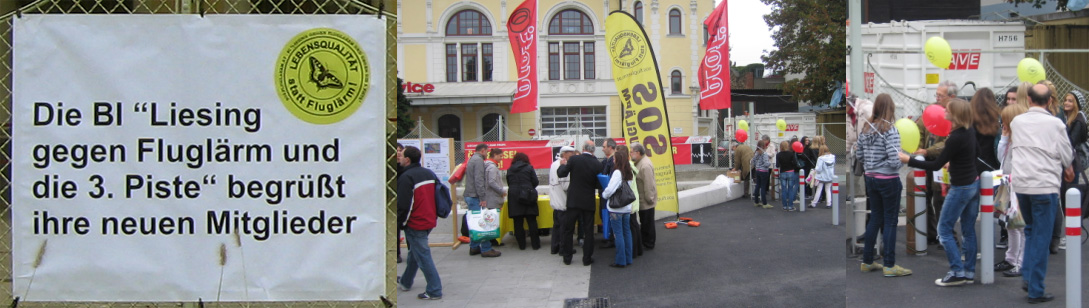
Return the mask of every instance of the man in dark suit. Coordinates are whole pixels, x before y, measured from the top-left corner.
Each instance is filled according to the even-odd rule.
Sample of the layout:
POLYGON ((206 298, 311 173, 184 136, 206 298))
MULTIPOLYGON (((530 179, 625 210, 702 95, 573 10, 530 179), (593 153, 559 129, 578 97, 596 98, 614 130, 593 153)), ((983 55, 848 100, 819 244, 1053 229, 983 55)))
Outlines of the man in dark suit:
POLYGON ((583 144, 583 153, 561 161, 561 165, 557 171, 557 177, 569 177, 570 183, 568 190, 567 209, 564 214, 563 246, 561 252, 565 264, 570 265, 574 253, 572 239, 575 221, 577 221, 585 236, 583 244, 583 265, 587 266, 593 263, 594 235, 593 228, 596 208, 595 203, 595 190, 602 188, 597 177, 603 167, 593 154, 596 146, 592 143, 583 144))
MULTIPOLYGON (((615 161, 613 157, 617 147, 617 144, 615 140, 611 138, 606 138, 603 144, 602 150, 606 157, 602 161, 602 170, 600 174, 611 175, 615 168, 615 161)), ((608 238, 604 239, 602 248, 615 248, 611 233, 608 238)), ((602 217, 606 217, 608 214, 604 202, 599 203, 598 212, 602 212, 602 217)), ((603 193, 603 189, 598 191, 599 200, 606 200, 601 194, 603 193)), ((606 225, 602 227, 606 232, 608 228, 606 225)), ((590 143, 593 141, 588 141, 586 142, 590 143)))

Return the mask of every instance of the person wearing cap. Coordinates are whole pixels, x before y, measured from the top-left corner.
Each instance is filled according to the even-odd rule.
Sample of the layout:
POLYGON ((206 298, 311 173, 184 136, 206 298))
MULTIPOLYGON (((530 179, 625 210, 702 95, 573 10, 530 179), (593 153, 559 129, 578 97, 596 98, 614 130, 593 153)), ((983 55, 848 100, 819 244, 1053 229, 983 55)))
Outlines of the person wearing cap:
POLYGON ((582 262, 584 266, 590 266, 594 261, 593 257, 594 247, 594 221, 596 209, 596 190, 602 186, 597 176, 603 168, 602 164, 594 155, 596 147, 592 141, 588 141, 582 147, 582 153, 561 161, 561 165, 557 170, 557 176, 562 177, 570 177, 570 184, 566 201, 567 208, 564 214, 564 241, 560 253, 563 257, 563 263, 570 266, 574 252, 572 237, 574 235, 576 222, 584 234, 582 249, 582 262))
POLYGON ((566 209, 567 191, 570 181, 569 177, 558 177, 557 172, 561 164, 561 160, 565 160, 578 153, 576 149, 570 146, 563 146, 560 150, 550 167, 549 178, 550 192, 549 190, 550 204, 553 209, 553 226, 551 232, 551 254, 558 254, 562 245, 563 216, 566 209))

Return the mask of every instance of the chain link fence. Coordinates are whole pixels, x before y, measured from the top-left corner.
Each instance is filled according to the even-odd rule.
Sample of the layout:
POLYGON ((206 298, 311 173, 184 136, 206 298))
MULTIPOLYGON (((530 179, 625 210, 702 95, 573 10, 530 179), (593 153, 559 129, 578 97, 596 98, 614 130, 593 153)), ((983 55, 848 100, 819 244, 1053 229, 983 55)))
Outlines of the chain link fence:
MULTIPOLYGON (((871 101, 879 94, 889 94, 892 98, 896 105, 896 117, 909 117, 915 119, 922 114, 923 109, 935 100, 926 89, 910 90, 904 90, 902 86, 895 85, 886 80, 885 76, 881 75, 870 60, 870 56, 866 58, 865 74, 873 74, 873 93, 865 97, 871 101)), ((1083 93, 1087 93, 1083 86, 1089 86, 1075 84, 1063 76, 1049 60, 1050 56, 1069 54, 1058 51, 1040 51, 1031 53, 1026 53, 1026 57, 1032 57, 1041 62, 1046 72, 1046 78, 1053 83, 1060 98, 1072 90, 1076 90, 1083 93)), ((1002 86, 990 89, 996 94, 996 102, 1000 105, 1005 105, 1005 94, 1008 89, 1017 87, 1021 81, 1014 79, 1002 86)), ((961 93, 968 89, 979 90, 973 85, 961 85, 961 93)), ((1089 106, 1088 102, 1081 102, 1080 110, 1085 110, 1089 106)))
MULTIPOLYGON (((12 294, 12 241, 11 184, 11 163, 12 52, 13 21, 25 14, 198 14, 295 14, 312 15, 335 14, 358 15, 380 15, 386 19, 387 69, 384 73, 389 84, 396 84, 396 16, 385 8, 384 2, 396 3, 388 0, 142 0, 0 0, 0 51, 3 57, 0 73, 0 113, 6 124, 2 133, 4 151, 0 155, 3 166, 2 181, 2 214, 0 220, 0 273, 5 278, 0 286, 0 296, 13 299, 9 306, 32 307, 259 307, 307 308, 312 307, 390 307, 396 305, 396 292, 393 277, 397 276, 394 257, 395 242, 395 168, 395 128, 392 122, 387 123, 386 134, 387 161, 386 166, 387 226, 386 295, 380 301, 360 302, 337 301, 273 302, 212 302, 195 298, 190 302, 19 302, 21 294, 12 294)), ((387 87, 387 118, 395 118, 396 87, 387 87)), ((160 264, 165 267, 173 264, 160 264)))

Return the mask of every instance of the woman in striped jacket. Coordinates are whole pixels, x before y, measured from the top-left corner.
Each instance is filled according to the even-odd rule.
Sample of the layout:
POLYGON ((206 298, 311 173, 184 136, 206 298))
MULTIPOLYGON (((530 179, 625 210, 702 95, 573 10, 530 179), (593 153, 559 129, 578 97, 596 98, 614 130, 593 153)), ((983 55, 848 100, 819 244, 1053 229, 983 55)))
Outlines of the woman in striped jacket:
POLYGON ((861 160, 864 166, 867 201, 871 205, 870 218, 866 228, 862 270, 864 272, 882 269, 885 277, 894 277, 911 275, 912 271, 901 267, 895 264, 896 231, 900 205, 900 198, 903 187, 899 177, 899 170, 903 165, 899 158, 900 134, 893 124, 895 120, 895 106, 890 96, 884 93, 877 96, 874 102, 873 113, 867 123, 861 123, 863 127, 856 143, 854 152, 857 160, 861 160), (879 231, 883 234, 883 266, 874 262, 876 236, 879 231))

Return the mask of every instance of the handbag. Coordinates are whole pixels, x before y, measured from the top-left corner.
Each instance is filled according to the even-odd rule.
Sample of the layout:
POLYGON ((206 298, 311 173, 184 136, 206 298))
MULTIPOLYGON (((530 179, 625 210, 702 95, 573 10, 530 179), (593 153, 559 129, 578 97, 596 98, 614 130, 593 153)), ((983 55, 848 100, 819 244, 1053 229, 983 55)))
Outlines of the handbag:
POLYGON ((622 182, 619 189, 609 198, 608 203, 609 208, 617 209, 618 208, 622 208, 630 204, 636 200, 636 197, 629 184, 622 182))
POLYGON ((856 158, 853 158, 854 161, 852 170, 852 174, 855 176, 863 176, 864 174, 864 166, 863 161, 856 158))
POLYGON ((1019 207, 1019 201, 1012 195, 1013 191, 1012 182, 1007 184, 1010 195, 1010 204, 1009 209, 1007 212, 1008 219, 1007 224, 1007 229, 1016 229, 1023 228, 1027 225, 1022 215, 1022 212, 1019 207), (1012 215, 1008 214, 1012 211, 1012 215))
POLYGON ((485 209, 481 210, 470 211, 468 215, 467 222, 471 240, 477 242, 490 240, 499 238, 500 232, 499 227, 500 221, 499 212, 495 209, 485 209))

